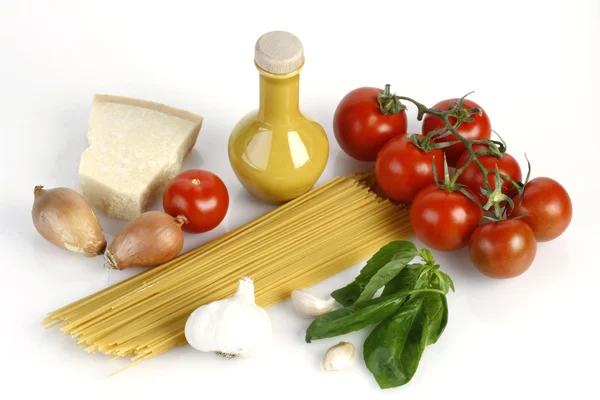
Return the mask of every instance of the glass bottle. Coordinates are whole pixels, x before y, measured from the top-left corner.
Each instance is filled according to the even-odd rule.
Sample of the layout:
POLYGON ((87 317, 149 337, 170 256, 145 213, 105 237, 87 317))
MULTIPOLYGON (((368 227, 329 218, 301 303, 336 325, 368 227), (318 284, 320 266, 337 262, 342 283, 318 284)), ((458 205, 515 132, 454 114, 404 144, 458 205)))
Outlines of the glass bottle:
POLYGON ((299 109, 299 85, 300 71, 304 63, 304 55, 302 43, 297 37, 287 32, 276 31, 264 34, 257 41, 255 51, 255 65, 259 72, 260 101, 258 110, 251 112, 241 119, 233 129, 229 141, 228 152, 231 165, 236 175, 244 187, 256 198, 267 203, 279 203, 291 200, 307 192, 315 183, 322 173, 328 160, 329 144, 325 131, 318 123, 305 117, 299 109))

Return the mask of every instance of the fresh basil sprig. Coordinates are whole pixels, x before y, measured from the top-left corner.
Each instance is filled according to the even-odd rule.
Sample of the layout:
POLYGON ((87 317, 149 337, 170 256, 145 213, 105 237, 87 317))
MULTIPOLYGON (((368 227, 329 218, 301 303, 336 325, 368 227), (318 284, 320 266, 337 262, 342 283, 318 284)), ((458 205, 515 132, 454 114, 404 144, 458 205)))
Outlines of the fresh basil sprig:
POLYGON ((306 331, 306 340, 309 344, 313 339, 320 339, 333 337, 359 330, 373 324, 381 322, 386 318, 394 314, 400 307, 408 295, 409 291, 405 291, 369 300, 359 304, 332 311, 316 318, 306 331))
POLYGON ((354 281, 345 287, 334 291, 331 295, 336 301, 344 306, 350 306, 359 300, 362 301, 372 298, 376 291, 392 279, 413 259, 419 254, 414 244, 408 241, 394 241, 383 247, 368 260, 365 266, 354 281))
POLYGON ((416 371, 425 347, 438 341, 448 322, 448 307, 446 295, 450 290, 454 291, 454 285, 450 277, 439 269, 431 252, 424 248, 417 250, 413 243, 406 241, 397 241, 384 246, 368 261, 354 282, 333 292, 332 296, 345 307, 317 317, 307 329, 306 341, 332 337, 358 330, 370 325, 378 324, 366 339, 363 349, 363 356, 366 364, 381 388, 390 388, 404 385, 410 381, 416 371), (373 298, 376 292, 383 287, 382 297, 373 298), (422 263, 409 263, 418 256, 422 259, 422 263))

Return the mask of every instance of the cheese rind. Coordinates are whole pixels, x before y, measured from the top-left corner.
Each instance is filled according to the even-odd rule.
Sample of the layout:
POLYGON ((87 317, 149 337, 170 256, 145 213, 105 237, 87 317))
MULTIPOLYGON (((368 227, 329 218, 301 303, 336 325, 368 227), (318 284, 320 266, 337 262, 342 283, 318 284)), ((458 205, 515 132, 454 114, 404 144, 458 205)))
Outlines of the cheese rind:
POLYGON ((95 95, 89 122, 88 136, 89 146, 82 154, 79 171, 79 186, 83 195, 93 207, 111 216, 122 219, 131 220, 147 210, 148 206, 159 196, 180 170, 183 160, 194 146, 202 124, 203 118, 194 114, 160 104, 130 98, 102 95, 95 95))

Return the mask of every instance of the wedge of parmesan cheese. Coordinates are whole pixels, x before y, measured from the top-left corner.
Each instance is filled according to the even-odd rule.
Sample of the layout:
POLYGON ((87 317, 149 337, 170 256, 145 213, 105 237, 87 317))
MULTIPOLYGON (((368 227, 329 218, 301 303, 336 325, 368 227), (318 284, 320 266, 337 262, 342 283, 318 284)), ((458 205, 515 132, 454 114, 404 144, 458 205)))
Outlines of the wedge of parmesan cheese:
POLYGON ((95 95, 89 121, 88 138, 89 146, 82 154, 79 171, 79 184, 81 192, 93 207, 113 217, 129 220, 134 218, 146 210, 153 201, 162 193, 169 183, 180 171, 183 159, 193 148, 200 130, 203 118, 194 114, 155 103, 135 99, 103 95, 95 95))

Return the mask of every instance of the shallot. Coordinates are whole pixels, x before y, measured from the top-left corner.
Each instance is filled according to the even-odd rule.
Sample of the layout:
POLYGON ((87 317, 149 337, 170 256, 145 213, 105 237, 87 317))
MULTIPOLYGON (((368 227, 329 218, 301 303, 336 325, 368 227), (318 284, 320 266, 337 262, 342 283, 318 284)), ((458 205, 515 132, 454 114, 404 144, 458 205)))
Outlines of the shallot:
POLYGON ((101 227, 97 218, 88 202, 79 193, 72 189, 63 187, 46 190, 41 186, 36 186, 34 190, 34 202, 32 210, 32 217, 35 228, 48 241, 56 246, 65 248, 70 251, 80 253, 88 257, 93 257, 103 253, 106 247, 106 241, 101 227))
POLYGON ((182 215, 175 217, 160 211, 150 211, 142 214, 128 223, 117 235, 107 248, 105 255, 109 268, 121 270, 131 267, 146 266, 155 266, 169 261, 178 255, 184 245, 184 237, 181 226, 189 221, 182 215))

